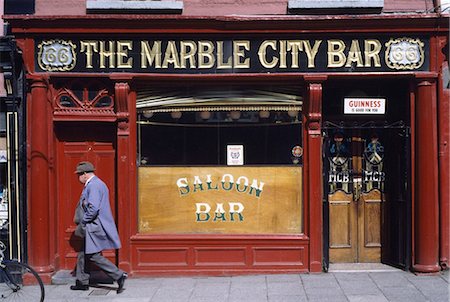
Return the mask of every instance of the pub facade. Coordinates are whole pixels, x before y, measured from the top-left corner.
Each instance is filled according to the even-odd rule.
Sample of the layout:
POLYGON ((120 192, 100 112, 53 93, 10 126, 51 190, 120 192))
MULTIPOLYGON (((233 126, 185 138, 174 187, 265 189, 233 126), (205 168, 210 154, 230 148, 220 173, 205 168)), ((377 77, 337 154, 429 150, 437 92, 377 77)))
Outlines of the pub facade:
POLYGON ((122 242, 122 249, 104 253, 132 275, 210 275, 326 271, 331 263, 382 263, 421 273, 433 273, 447 267, 449 250, 449 160, 448 15, 431 12, 392 15, 386 14, 338 15, 259 15, 231 16, 86 14, 70 16, 11 15, 5 17, 22 56, 26 78, 27 204, 27 260, 44 276, 74 268, 80 241, 74 234, 73 214, 82 188, 74 174, 77 162, 88 159, 97 167, 96 173, 109 187, 112 207, 122 242))

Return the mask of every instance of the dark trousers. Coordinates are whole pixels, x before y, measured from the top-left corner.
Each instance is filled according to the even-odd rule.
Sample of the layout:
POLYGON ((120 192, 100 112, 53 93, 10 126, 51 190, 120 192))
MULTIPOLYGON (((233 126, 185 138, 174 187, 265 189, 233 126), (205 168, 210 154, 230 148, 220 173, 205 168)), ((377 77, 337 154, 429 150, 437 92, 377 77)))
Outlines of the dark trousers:
POLYGON ((89 279, 90 275, 86 268, 86 263, 91 260, 94 263, 110 277, 114 280, 118 281, 117 280, 125 273, 115 265, 101 254, 100 252, 92 254, 85 254, 84 248, 79 252, 78 252, 76 272, 76 279, 84 285, 89 285, 89 279))

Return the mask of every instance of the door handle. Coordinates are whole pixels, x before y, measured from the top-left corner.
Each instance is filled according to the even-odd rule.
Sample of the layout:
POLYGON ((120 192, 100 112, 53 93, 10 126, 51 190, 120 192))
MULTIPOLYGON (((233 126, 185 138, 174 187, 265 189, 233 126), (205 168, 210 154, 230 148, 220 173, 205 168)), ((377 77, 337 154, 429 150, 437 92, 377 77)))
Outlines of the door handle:
POLYGON ((353 200, 354 202, 358 202, 360 199, 362 188, 362 178, 360 177, 355 177, 353 180, 353 200))

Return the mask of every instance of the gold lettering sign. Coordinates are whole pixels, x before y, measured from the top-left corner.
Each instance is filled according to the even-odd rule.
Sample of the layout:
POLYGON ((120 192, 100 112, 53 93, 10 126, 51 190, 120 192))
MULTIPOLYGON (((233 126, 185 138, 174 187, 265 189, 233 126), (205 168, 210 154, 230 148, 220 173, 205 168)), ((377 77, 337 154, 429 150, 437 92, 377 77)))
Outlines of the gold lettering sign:
POLYGON ((302 232, 302 167, 140 167, 139 172, 138 188, 139 214, 139 233, 167 233, 178 234, 209 233, 232 234, 298 234, 302 232))
POLYGON ((124 39, 120 40, 109 39, 101 40, 37 40, 37 63, 39 71, 106 72, 181 73, 195 74, 228 73, 246 72, 250 73, 279 72, 350 72, 354 71, 369 72, 377 72, 401 70, 418 70, 425 71, 429 69, 429 59, 425 56, 430 42, 426 39, 404 37, 387 39, 350 37, 325 39, 299 39, 295 36, 286 36, 286 39, 258 38, 250 40, 237 38, 229 40, 198 38, 200 39, 160 38, 153 40, 124 39))

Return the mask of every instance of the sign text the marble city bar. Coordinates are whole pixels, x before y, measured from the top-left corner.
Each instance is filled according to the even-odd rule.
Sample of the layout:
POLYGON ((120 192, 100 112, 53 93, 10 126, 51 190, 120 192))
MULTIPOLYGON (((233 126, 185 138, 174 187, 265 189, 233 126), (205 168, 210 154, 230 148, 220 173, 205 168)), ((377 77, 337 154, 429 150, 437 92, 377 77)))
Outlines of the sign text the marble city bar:
POLYGON ((135 40, 127 39, 36 40, 37 62, 36 71, 113 72, 181 73, 214 73, 271 72, 331 72, 424 70, 428 70, 428 40, 404 37, 387 39, 369 38, 298 39, 289 37, 285 39, 174 39, 135 40))

